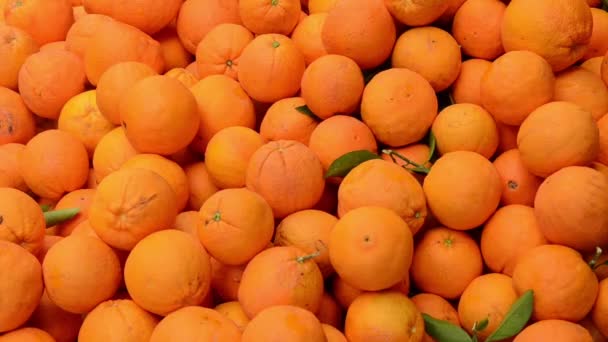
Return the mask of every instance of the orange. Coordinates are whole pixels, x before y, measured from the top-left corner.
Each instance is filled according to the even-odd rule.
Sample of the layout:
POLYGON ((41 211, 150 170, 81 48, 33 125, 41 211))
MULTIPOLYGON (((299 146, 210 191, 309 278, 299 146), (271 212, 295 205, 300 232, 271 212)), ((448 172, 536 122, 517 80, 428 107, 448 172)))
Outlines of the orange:
POLYGON ((102 180, 98 186, 89 211, 89 221, 96 234, 105 242, 113 247, 124 250, 130 250, 144 237, 158 230, 170 228, 177 214, 176 196, 169 183, 160 175, 150 170, 138 168, 127 168, 112 173, 102 180))
POLYGON ((97 238, 81 234, 67 237, 56 243, 47 253, 42 265, 45 287, 49 298, 60 308, 69 312, 82 314, 90 311, 100 303, 112 297, 119 287, 122 275, 119 260, 115 252, 106 244, 97 238))
POLYGON ((323 342, 327 341, 321 324, 317 318, 309 311, 293 305, 277 305, 268 308, 262 311, 249 322, 242 335, 242 342, 270 341, 274 339, 278 341, 307 342, 323 342))
POLYGON ((96 34, 99 27, 115 20, 111 17, 99 14, 86 14, 72 25, 68 31, 65 40, 65 48, 69 51, 74 53, 83 58, 89 44, 94 34, 96 34))
POLYGON ((228 301, 230 302, 225 302, 216 306, 214 309, 228 318, 234 323, 241 332, 245 329, 250 320, 247 316, 243 309, 241 305, 238 301, 228 301))
POLYGON ((304 252, 309 254, 320 253, 314 258, 325 279, 334 273, 333 265, 331 264, 328 251, 330 234, 338 220, 336 217, 323 211, 311 209, 299 211, 289 215, 282 220, 276 228, 273 242, 275 246, 294 246, 299 248, 304 252))
POLYGON ((109 132, 115 127, 100 111, 97 105, 96 94, 96 90, 89 90, 75 96, 66 102, 61 111, 58 120, 58 129, 72 133, 83 143, 90 157, 92 156, 95 148, 103 136, 109 132))
POLYGON ((447 0, 448 6, 447 8, 439 18, 437 23, 444 24, 449 24, 453 19, 457 11, 462 5, 466 0, 447 0))
POLYGON ((44 236, 41 249, 40 250, 37 255, 38 260, 42 263, 48 251, 55 244, 59 241, 63 239, 63 237, 62 236, 54 235, 49 235, 52 233, 48 231, 53 229, 48 229, 46 234, 44 236))
POLYGON ((65 45, 65 41, 57 41, 55 42, 47 43, 43 45, 40 47, 40 51, 52 51, 57 50, 62 51, 66 50, 65 45))
POLYGON ((200 242, 198 235, 199 228, 204 224, 200 219, 198 211, 189 210, 187 211, 183 211, 177 215, 173 224, 171 228, 183 231, 189 234, 195 241, 200 242))
POLYGON ((224 264, 231 265, 240 265, 246 263, 266 247, 271 240, 274 232, 274 222, 272 210, 268 204, 260 195, 244 188, 221 190, 210 196, 204 203, 199 212, 200 218, 203 222, 198 231, 199 238, 205 248, 213 258, 224 264))
POLYGON ((4 187, 13 188, 27 193, 28 189, 24 181, 19 168, 19 159, 21 154, 25 148, 26 145, 14 143, 8 143, 0 146, 0 187, 4 187))
POLYGON ((78 208, 79 210, 78 214, 68 221, 61 223, 56 226, 56 235, 65 236, 69 236, 72 232, 79 224, 88 219, 88 212, 96 192, 94 189, 79 189, 66 194, 56 203, 54 210, 57 210, 73 208, 78 208))
POLYGON ((150 76, 157 75, 156 71, 146 64, 134 61, 128 61, 115 64, 109 67, 101 76, 97 84, 96 93, 96 102, 99 109, 104 116, 112 123, 117 125, 121 123, 119 105, 125 94, 136 82, 150 76))
POLYGON ((188 88, 192 87, 192 86, 198 82, 198 78, 193 75, 185 69, 183 68, 173 68, 169 70, 163 75, 174 78, 181 82, 182 84, 188 88))
POLYGON ((31 55, 25 60, 19 72, 18 81, 19 92, 23 100, 30 110, 39 116, 50 119, 57 119, 64 104, 72 97, 84 91, 86 79, 82 62, 77 55, 67 51, 53 50, 37 52, 31 55))
POLYGON ((499 135, 499 146, 496 152, 503 153, 509 150, 517 148, 517 134, 519 130, 519 126, 506 125, 499 122, 496 122, 499 135))
POLYGON ((125 161, 126 162, 122 164, 121 169, 138 168, 146 169, 154 172, 161 176, 171 187, 176 197, 176 204, 178 212, 180 212, 185 208, 189 198, 189 193, 188 180, 184 170, 175 162, 159 155, 153 154, 138 154, 125 161))
POLYGON ((382 291, 384 292, 367 293, 363 294, 355 299, 349 308, 346 315, 344 332, 346 337, 349 341, 376 341, 384 339, 392 341, 421 341, 424 334, 424 322, 421 314, 418 310, 413 302, 405 295, 396 291, 382 291))
POLYGON ((539 188, 534 201, 534 207, 540 230, 550 242, 571 247, 578 250, 592 251, 598 246, 608 246, 608 213, 604 205, 604 201, 608 201, 608 178, 600 172, 588 167, 573 166, 563 168, 546 178, 539 188), (577 189, 573 194, 568 189, 577 189))
POLYGON ((187 306, 173 312, 168 315, 158 323, 149 340, 150 342, 177 341, 217 341, 236 342, 240 341, 241 333, 237 326, 229 319, 213 309, 195 306, 187 306))
POLYGON ((175 28, 169 27, 166 27, 152 37, 159 42, 165 67, 164 70, 167 71, 176 68, 186 68, 186 66, 193 62, 194 56, 183 46, 175 28))
POLYGON ((592 339, 593 342, 606 342, 606 338, 604 336, 598 329, 591 319, 590 315, 583 320, 577 323, 586 329, 591 335, 592 339))
POLYGON ((247 264, 232 266, 223 264, 211 257, 211 268, 212 272, 211 277, 211 284, 212 292, 217 295, 218 299, 221 301, 238 301, 238 292, 243 272, 247 264))
POLYGON ((396 164, 388 161, 376 159, 364 162, 352 169, 342 181, 338 190, 338 214, 341 218, 350 211, 363 206, 381 206, 392 210, 404 220, 411 231, 413 235, 421 228, 427 215, 427 203, 421 186, 413 175, 396 164))
POLYGON ((483 263, 481 253, 475 241, 467 233, 441 227, 437 227, 425 231, 421 238, 417 243, 410 272, 413 282, 421 291, 441 296, 446 299, 455 299, 459 297, 471 281, 482 274, 483 263))
POLYGON ((117 170, 129 159, 138 153, 126 137, 125 130, 123 127, 119 126, 110 131, 101 138, 98 143, 93 154, 92 163, 96 181, 99 182, 109 174, 117 170))
POLYGON ((194 142, 197 151, 204 153, 207 144, 212 137, 223 128, 234 126, 241 126, 254 129, 256 120, 253 102, 239 83, 239 82, 226 75, 211 75, 202 79, 192 87, 190 89, 194 96, 198 105, 198 111, 200 118, 200 126, 194 142))
POLYGON ((548 103, 534 110, 520 126, 517 137, 517 144, 523 163, 531 173, 541 177, 546 177, 558 170, 567 166, 586 165, 597 158, 599 150, 599 129, 591 113, 576 104, 562 101, 548 103))
POLYGON ((82 323, 82 315, 68 312, 58 307, 55 303, 50 300, 46 291, 45 290, 40 299, 40 302, 28 321, 28 325, 45 331, 55 338, 56 342, 70 342, 76 340, 78 335, 79 330, 82 323))
POLYGON ((407 225, 394 211, 382 207, 364 206, 352 210, 341 217, 332 230, 329 237, 329 255, 331 263, 340 277, 353 286, 359 289, 369 291, 376 291, 386 289, 395 285, 405 277, 411 264, 413 252, 413 241, 412 234, 407 225))
POLYGON ((273 103, 268 109, 262 119, 259 130, 260 134, 266 141, 281 140, 295 140, 308 146, 310 137, 318 124, 313 118, 298 111, 297 108, 307 104, 302 97, 292 97, 279 100, 273 103))
MULTIPOLYGON (((411 297, 411 300, 416 306, 419 311, 437 319, 449 322, 457 326, 460 326, 460 322, 457 310, 452 305, 450 302, 438 295, 427 293, 420 293, 411 297)), ((421 341, 426 342, 435 342, 435 340, 426 333, 421 341)))
POLYGON ((335 328, 342 326, 343 318, 343 309, 338 303, 336 299, 326 291, 322 297, 321 304, 319 310, 316 315, 321 322, 322 323, 327 324, 335 328))
POLYGON ((608 335, 608 323, 607 319, 608 309, 608 280, 605 279, 599 282, 599 289, 597 298, 591 313, 591 317, 594 323, 597 328, 604 336, 608 335))
POLYGON ((334 5, 328 12, 321 34, 323 43, 327 52, 331 54, 343 55, 352 59, 358 64, 361 69, 372 69, 382 64, 390 55, 396 39, 396 30, 393 18, 382 0, 337 0, 334 5))
POLYGON ((478 105, 462 103, 451 105, 445 108, 438 114, 433 123, 432 127, 432 131, 436 139, 436 144, 438 152, 442 155, 454 151, 470 151, 478 153, 489 159, 493 156, 497 148, 499 139, 498 133, 494 119, 484 108, 478 105))
POLYGON ((592 23, 593 21, 592 32, 587 49, 583 57, 584 60, 588 60, 594 57, 603 57, 608 51, 608 44, 605 39, 608 38, 608 13, 601 9, 591 7, 592 23))
POLYGON ((518 260, 524 253, 533 248, 548 243, 541 230, 533 207, 517 204, 512 204, 499 208, 485 224, 482 231, 480 245, 483 258, 488 268, 494 272, 499 272, 512 276, 514 268, 518 260))
POLYGON ((501 38, 501 26, 506 6, 501 0, 470 0, 464 2, 459 8, 455 14, 452 25, 452 33, 456 41, 461 45, 463 53, 474 58, 482 58, 488 60, 493 60, 504 53, 501 38))
POLYGON ((599 152, 597 158, 598 161, 604 164, 608 164, 608 116, 604 116, 599 120, 597 121, 597 125, 599 129, 599 152))
POLYGON ((581 68, 586 69, 593 72, 597 75, 601 77, 601 70, 604 56, 599 56, 601 57, 594 57, 587 60, 583 62, 580 66, 581 68))
POLYGON ((347 283, 341 278, 336 274, 332 279, 331 285, 332 287, 332 293, 336 300, 340 305, 343 309, 347 309, 350 305, 354 299, 366 291, 358 289, 347 283))
POLYGON ((413 28, 400 35, 395 44, 391 59, 393 68, 406 68, 418 73, 428 81, 435 91, 439 92, 448 88, 458 77, 461 65, 461 52, 458 42, 447 32, 441 29, 431 26, 423 27, 413 28))
POLYGON ((186 147, 194 138, 199 128, 200 119, 196 99, 190 90, 177 80, 166 76, 157 75, 138 80, 125 94, 119 105, 121 124, 125 129, 127 137, 135 149, 144 153, 154 153, 166 155, 175 153, 186 147), (150 92, 155 94, 154 101, 150 101, 150 92))
POLYGON ((0 214, 0 240, 8 241, 19 245, 34 255, 36 255, 41 251, 45 234, 45 220, 39 205, 30 197, 25 192, 10 188, 0 188, 1 207, 0 214))
POLYGON ((407 1, 407 2, 391 0, 384 0, 387 8, 396 20, 408 26, 420 26, 429 25, 441 16, 445 12, 448 7, 448 1, 444 0, 407 1))
POLYGON ((323 323, 322 322, 322 327, 326 337, 327 341, 328 342, 347 342, 346 338, 342 332, 334 327, 330 325, 323 323))
POLYGON ((0 86, 0 145, 11 143, 16 143, 25 144, 34 136, 36 128, 35 118, 30 110, 26 106, 19 93, 7 88, 0 86))
POLYGON ((459 75, 456 80, 452 84, 452 89, 451 94, 455 103, 468 103, 482 105, 480 90, 482 77, 492 64, 492 62, 482 59, 477 59, 473 58, 462 62, 462 63, 459 75))
POLYGON ((4 19, 7 24, 23 30, 30 34, 40 46, 50 42, 64 40, 69 29, 74 21, 72 7, 69 0, 59 0, 55 1, 41 0, 6 0, 4 7, 4 19))
POLYGON ((9 88, 13 90, 17 90, 18 80, 18 74, 21 67, 27 58, 39 50, 39 45, 28 33, 18 28, 8 25, 0 24, 0 56, 3 62, 0 66, 0 86, 9 88))
POLYGON ((511 51, 497 58, 487 70, 481 79, 480 92, 482 105, 491 113, 498 122, 510 125, 520 125, 531 112, 540 106, 552 100, 555 86, 555 78, 548 62, 538 55, 529 51, 511 51))
POLYGON ((49 333, 37 328, 29 327, 24 327, 17 329, 10 332, 1 336, 0 337, 0 341, 5 342, 35 341, 40 342, 55 342, 55 339, 49 333))
POLYGON ((237 126, 231 126, 223 129, 217 132, 210 140, 206 148, 205 155, 205 163, 208 172, 214 184, 221 188, 235 188, 244 187, 246 182, 246 172, 249 161, 254 152, 264 144, 264 140, 259 133, 247 127, 237 126))
MULTIPOLYGON (((392 149, 393 151, 415 163, 423 166, 429 169, 433 164, 429 161, 430 149, 428 145, 420 143, 415 143, 400 148, 392 149)), ((384 160, 395 163, 400 166, 410 168, 411 166, 405 161, 395 156, 384 153, 380 156, 384 160)), ((410 171, 422 186, 425 174, 410 171)), ((429 222, 428 221, 425 217, 425 222, 429 222)), ((427 211, 427 218, 429 214, 427 211)))
POLYGON ((205 165, 204 162, 196 162, 184 167, 184 169, 188 181, 189 195, 188 205, 190 209, 198 211, 206 200, 214 193, 219 190, 215 184, 213 183, 205 165))
POLYGON ((542 341, 565 342, 575 341, 580 342, 592 342, 593 340, 589 332, 585 328, 578 324, 564 320, 559 320, 549 319, 536 322, 528 326, 519 333, 513 340, 513 342, 531 342, 542 341))
POLYGON ((312 9, 308 9, 312 12, 296 26, 291 35, 291 38, 295 44, 304 56, 307 65, 311 64, 316 59, 327 54, 322 38, 322 32, 323 26, 327 17, 327 13, 313 13, 312 9))
POLYGON ((64 193, 79 189, 84 186, 88 179, 89 167, 88 155, 84 146, 77 138, 70 133, 58 130, 52 129, 38 134, 28 142, 21 155, 20 162, 21 175, 29 188, 37 195, 51 199, 59 199, 64 193))
POLYGON ((210 75, 223 74, 237 80, 241 54, 245 48, 254 38, 253 34, 245 27, 241 25, 232 23, 223 23, 212 28, 203 38, 196 48, 196 67, 198 72, 199 80, 210 75))
POLYGON ((289 37, 281 34, 261 34, 254 38, 243 50, 239 61, 238 78, 243 88, 249 95, 253 99, 260 102, 269 103, 288 97, 295 96, 299 89, 301 80, 306 67, 304 57, 295 44, 289 37))
POLYGON ((301 85, 301 95, 312 112, 321 119, 326 119, 334 115, 340 114, 347 115, 353 114, 359 105, 364 88, 364 80, 361 70, 354 60, 344 56, 329 54, 318 58, 307 67, 303 75, 301 85))
POLYGON ((308 9, 309 15, 320 13, 326 13, 334 6, 337 1, 338 0, 308 0, 308 9))
POLYGON ((372 131, 379 142, 394 147, 404 146, 421 140, 426 134, 437 114, 438 108, 437 97, 430 83, 421 75, 413 71, 403 68, 392 68, 376 74, 366 86, 363 93, 361 105, 361 116, 363 121, 372 131), (392 113, 388 117, 386 113, 392 113))
POLYGON ((133 248, 126 261, 124 269, 124 276, 127 289, 134 302, 145 310, 158 315, 165 316, 183 307, 201 304, 210 289, 211 267, 209 257, 203 248, 190 236, 184 232, 172 229, 168 229, 151 234, 144 238, 133 248), (153 282, 153 287, 149 286, 153 282))
POLYGON ((598 291, 598 280, 593 272, 577 251, 568 247, 550 244, 534 247, 520 257, 513 270, 513 284, 518 296, 528 290, 534 290, 534 305, 533 318, 536 320, 561 319, 575 322, 583 319, 591 310, 596 299, 598 291))
POLYGON ((244 26, 252 32, 258 35, 272 33, 287 35, 291 33, 299 21, 301 10, 301 4, 300 0, 274 0, 269 2, 264 0, 239 0, 239 14, 244 26))
POLYGON ((502 42, 506 51, 523 50, 528 50, 536 53, 548 61, 554 71, 561 71, 572 65, 585 54, 592 34, 593 21, 590 9, 585 0, 541 0, 537 1, 517 0, 512 0, 507 7, 502 22, 502 42), (543 13, 547 15, 539 18, 538 13, 543 13))
POLYGON ((504 205, 515 204, 519 204, 531 206, 533 205, 537 190, 543 179, 534 175, 528 171, 522 160, 519 150, 515 148, 506 151, 497 156, 493 163, 501 178, 503 189, 500 202, 504 205))
POLYGON ((443 155, 435 163, 424 181, 423 188, 429 207, 433 214, 443 225, 456 230, 469 230, 477 227, 487 220, 498 206, 503 190, 500 175, 492 163, 481 155, 470 151, 455 151, 443 155))
POLYGON ((608 88, 601 78, 592 72, 579 67, 573 67, 557 75, 555 85, 555 89, 553 101, 565 101, 577 104, 587 111, 591 112, 593 118, 597 121, 608 112, 608 88))
POLYGON ((312 150, 300 142, 288 140, 279 140, 267 143, 255 151, 250 159, 246 175, 246 184, 247 188, 260 194, 270 205, 276 218, 281 218, 300 210, 312 208, 321 198, 325 186, 322 163, 312 150))

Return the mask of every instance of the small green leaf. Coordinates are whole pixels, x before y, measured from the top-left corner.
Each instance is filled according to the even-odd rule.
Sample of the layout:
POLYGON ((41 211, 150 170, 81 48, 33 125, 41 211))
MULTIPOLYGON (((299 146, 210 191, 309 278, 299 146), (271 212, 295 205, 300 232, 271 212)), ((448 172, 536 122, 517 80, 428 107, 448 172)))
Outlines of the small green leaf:
POLYGON ((486 340, 486 342, 499 341, 515 336, 523 329, 529 320, 532 314, 534 305, 534 295, 533 290, 528 290, 514 303, 499 326, 486 340))
POLYGON ((462 328, 447 321, 436 319, 429 315, 424 313, 422 313, 423 318, 425 323, 425 332, 439 342, 473 342, 473 340, 462 328))
POLYGON ((327 171, 324 178, 337 177, 343 177, 347 175, 351 170, 360 164, 366 161, 373 159, 380 159, 380 156, 368 150, 359 150, 355 151, 349 152, 341 156, 332 162, 327 171))
POLYGON ((489 318, 486 318, 480 321, 476 322, 475 322, 474 326, 472 330, 476 332, 479 332, 485 330, 489 324, 489 318))
POLYGON ((51 210, 51 206, 48 204, 41 204, 40 206, 42 211, 45 212, 49 212, 47 211, 51 210))
POLYGON ((44 216, 47 228, 51 227, 69 220, 76 216, 79 212, 81 208, 66 208, 68 209, 63 209, 44 212, 44 216))
POLYGON ((314 120, 317 121, 321 121, 321 119, 314 114, 307 105, 303 105, 295 108, 297 111, 310 117, 314 120))
POLYGON ((429 152, 428 161, 432 161, 435 155, 436 147, 436 138, 433 133, 432 130, 429 130, 428 140, 429 148, 429 152))

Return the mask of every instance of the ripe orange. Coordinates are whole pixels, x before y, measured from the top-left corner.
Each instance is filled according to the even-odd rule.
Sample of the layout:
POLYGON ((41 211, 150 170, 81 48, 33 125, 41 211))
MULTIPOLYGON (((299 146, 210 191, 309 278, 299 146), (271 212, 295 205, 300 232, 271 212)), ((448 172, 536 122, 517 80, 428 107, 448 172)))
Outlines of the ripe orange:
POLYGON ((506 6, 501 0, 471 0, 465 2, 459 8, 455 14, 452 25, 452 33, 455 39, 462 47, 463 52, 470 56, 483 59, 492 60, 504 53, 501 38, 501 26, 506 6))
POLYGON ((241 333, 235 324, 222 314, 212 309, 196 306, 186 306, 171 313, 161 320, 153 331, 149 341, 152 342, 160 342, 173 340, 180 341, 196 341, 197 339, 203 341, 217 341, 236 342, 240 341, 241 333))
POLYGON ((327 17, 327 13, 312 13, 313 10, 309 8, 310 14, 297 25, 291 35, 291 38, 295 44, 304 56, 307 65, 311 64, 316 59, 327 54, 322 38, 322 32, 323 26, 327 17))
POLYGON ((46 291, 45 290, 40 299, 40 302, 28 321, 28 325, 45 331, 55 338, 56 342, 68 342, 76 340, 83 320, 82 315, 68 312, 60 308, 52 301, 50 299, 46 291))
MULTIPOLYGON (((457 310, 452 305, 450 302, 438 295, 427 293, 420 293, 411 297, 411 300, 416 306, 419 311, 437 319, 449 322, 457 326, 460 326, 460 322, 457 310)), ((436 341, 425 332, 422 342, 434 342, 436 341)))
POLYGON ((0 144, 16 143, 25 144, 34 136, 36 127, 35 119, 32 113, 28 108, 18 93, 10 89, 0 86, 0 144))
POLYGON ((164 72, 175 68, 186 68, 191 63, 193 63, 194 57, 183 45, 179 37, 175 28, 171 26, 167 26, 152 37, 159 42, 162 56, 164 61, 164 72))
POLYGON ((592 114, 593 118, 597 121, 608 112, 608 88, 601 78, 592 72, 579 67, 573 67, 557 75, 555 86, 554 101, 565 101, 577 104, 592 114))
POLYGON ((515 148, 504 152, 497 156, 493 163, 501 178, 503 189, 500 202, 504 205, 515 204, 519 204, 532 206, 538 189, 543 179, 537 176, 528 171, 522 160, 519 150, 515 148))
POLYGON ((385 3, 388 9, 397 21, 408 26, 422 26, 429 25, 440 17, 447 9, 449 5, 447 0, 442 0, 407 1, 409 2, 390 0, 386 0, 385 3))
POLYGON ((230 302, 225 302, 216 306, 214 309, 228 318, 234 323, 241 332, 245 329, 250 320, 242 308, 241 304, 237 301, 228 301, 230 302))
POLYGON ((239 0, 239 14, 244 26, 256 35, 273 33, 287 35, 291 33, 299 21, 301 10, 301 4, 300 0, 274 0, 269 2, 264 0, 239 0))
POLYGON ((452 83, 451 92, 452 97, 455 103, 468 103, 482 105, 480 90, 482 77, 492 64, 492 62, 482 59, 477 59, 473 58, 462 62, 460 72, 457 79, 452 83))
POLYGON ((524 329, 514 338, 513 342, 531 342, 542 341, 565 342, 575 341, 580 342, 590 342, 594 341, 589 333, 585 328, 578 324, 564 320, 548 319, 533 323, 524 329))
POLYGON ((302 143, 308 145, 312 133, 318 125, 317 121, 309 116, 299 112, 296 108, 303 106, 307 103, 300 97, 292 97, 279 100, 273 103, 268 109, 262 119, 259 130, 260 134, 266 141, 279 140, 294 140, 302 143))
POLYGON ((53 210, 58 210, 72 208, 78 208, 79 210, 78 214, 68 221, 59 224, 55 226, 56 231, 56 235, 65 236, 69 236, 72 232, 79 224, 88 219, 88 212, 95 194, 97 190, 91 189, 80 189, 73 191, 66 194, 58 201, 53 210))
POLYGON ((3 9, 6 24, 16 27, 25 31, 41 46, 50 42, 64 40, 68 31, 74 20, 72 7, 69 0, 59 0, 55 1, 39 0, 30 0, 26 1, 18 0, 6 0, 3 9))
POLYGON ((592 32, 587 49, 583 57, 584 60, 588 60, 594 57, 603 57, 608 51, 608 44, 606 41, 606 37, 608 37, 608 13, 601 9, 595 8, 591 8, 592 21, 593 23, 592 32))
MULTIPOLYGON (((18 81, 18 74, 21 67, 27 58, 39 50, 39 45, 28 33, 16 27, 2 24, 0 24, 0 58, 3 62, 0 66, 0 86, 15 90, 17 89, 18 81)), ((3 9, 2 4, 0 1, 0 9, 3 9)))
POLYGON ((104 135, 99 141, 93 154, 92 163, 96 182, 98 183, 111 173, 117 170, 129 159, 138 153, 133 147, 127 138, 123 127, 119 126, 104 135))
POLYGON ((186 166, 184 169, 188 181, 189 197, 188 203, 190 209, 198 211, 206 200, 214 193, 219 190, 216 185, 212 181, 205 166, 204 162, 196 162, 186 166))
POLYGON ((604 56, 599 56, 601 57, 594 57, 587 60, 583 62, 580 66, 581 68, 586 69, 593 72, 597 75, 601 77, 602 77, 601 70, 603 62, 604 56))
POLYGON ((223 74, 237 80, 241 54, 245 48, 254 38, 253 34, 244 26, 232 23, 223 23, 212 28, 203 38, 196 48, 196 66, 199 78, 200 79, 210 75, 219 74, 223 74))
POLYGON ((327 341, 328 342, 347 342, 346 338, 342 332, 334 327, 330 325, 323 323, 322 322, 322 327, 326 337, 327 341))
POLYGON ((228 265, 224 265, 212 257, 211 258, 211 268, 212 272, 211 277, 211 284, 212 292, 217 296, 220 301, 238 301, 238 292, 243 272, 247 264, 234 266, 228 265))
POLYGON ((47 332, 43 330, 37 328, 31 327, 23 327, 5 334, 0 337, 0 341, 5 342, 35 341, 40 342, 55 342, 54 337, 47 332))
POLYGON ((86 14, 72 25, 68 31, 65 40, 65 49, 76 54, 81 58, 84 58, 84 55, 92 38, 98 31, 98 29, 109 22, 113 22, 115 20, 109 16, 98 14, 86 14))
POLYGON ((306 342, 323 342, 327 341, 321 324, 317 318, 309 311, 293 305, 275 305, 262 311, 251 320, 245 329, 242 336, 242 342, 272 341, 273 339, 279 341, 306 342))
POLYGON ((320 322, 331 326, 335 328, 341 328, 343 321, 343 315, 344 313, 342 307, 338 303, 336 299, 326 291, 322 297, 321 304, 319 310, 316 315, 320 322))
POLYGON ((8 143, 0 146, 0 187, 7 187, 16 189, 25 192, 29 191, 24 181, 19 168, 19 158, 25 148, 25 145, 14 143, 8 143))

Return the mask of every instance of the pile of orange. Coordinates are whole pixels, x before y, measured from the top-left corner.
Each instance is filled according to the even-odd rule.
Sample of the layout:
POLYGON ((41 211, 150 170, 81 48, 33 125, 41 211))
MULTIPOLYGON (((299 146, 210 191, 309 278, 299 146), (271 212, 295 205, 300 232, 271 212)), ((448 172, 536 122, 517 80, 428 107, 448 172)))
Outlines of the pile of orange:
POLYGON ((281 341, 331 342, 422 341, 608 342, 608 261, 608 169, 608 3, 597 0, 74 0, 0 0, 0 342, 281 341), (520 299, 533 293, 529 315, 514 328, 512 310, 526 311, 520 299), (73 215, 50 222, 48 214, 67 211, 73 215))

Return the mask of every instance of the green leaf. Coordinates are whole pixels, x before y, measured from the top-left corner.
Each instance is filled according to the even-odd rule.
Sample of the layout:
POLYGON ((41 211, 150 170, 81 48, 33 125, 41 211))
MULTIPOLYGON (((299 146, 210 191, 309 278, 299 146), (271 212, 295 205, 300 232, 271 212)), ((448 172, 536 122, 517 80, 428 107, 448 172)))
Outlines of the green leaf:
POLYGON ((314 114, 307 105, 303 105, 295 108, 297 111, 310 117, 314 120, 317 121, 322 121, 319 117, 314 114))
POLYGON ((480 321, 474 323, 473 331, 478 332, 485 330, 489 324, 489 318, 486 318, 480 321))
POLYGON ((41 204, 40 206, 42 211, 45 212, 49 212, 47 211, 51 210, 51 206, 48 204, 41 204))
POLYGON ((601 9, 605 10, 603 11, 608 11, 608 0, 602 0, 602 4, 601 9))
POLYGON ((534 297, 533 290, 528 290, 514 303, 499 326, 486 340, 486 342, 499 341, 515 336, 524 328, 532 315, 534 303, 534 297))
POLYGON ((428 161, 432 161, 435 155, 436 147, 436 138, 433 133, 432 130, 429 130, 428 142, 429 146, 429 152, 428 161))
POLYGON ((46 223, 46 228, 51 227, 69 220, 75 217, 79 212, 81 208, 66 208, 68 209, 63 209, 44 212, 44 216, 46 223))
POLYGON ((423 318, 425 323, 425 332, 439 342, 473 342, 473 340, 462 328, 447 321, 436 319, 429 315, 424 313, 422 313, 423 318))
POLYGON ((337 177, 343 177, 347 175, 353 168, 366 161, 373 159, 380 159, 380 156, 368 150, 359 150, 355 151, 349 152, 341 156, 332 162, 327 171, 324 178, 337 177))

